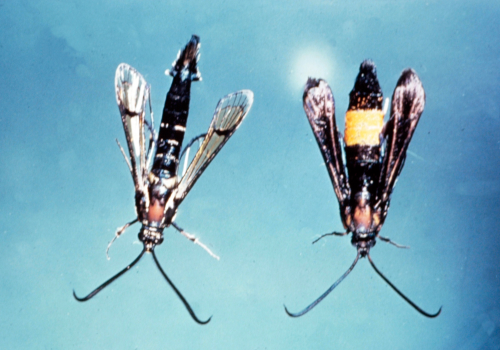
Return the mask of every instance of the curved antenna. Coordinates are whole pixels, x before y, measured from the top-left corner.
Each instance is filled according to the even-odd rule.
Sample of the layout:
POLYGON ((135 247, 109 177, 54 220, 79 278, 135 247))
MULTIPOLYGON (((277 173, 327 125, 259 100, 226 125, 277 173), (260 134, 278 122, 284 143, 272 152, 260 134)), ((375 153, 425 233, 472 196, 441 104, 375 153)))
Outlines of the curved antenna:
POLYGON ((303 310, 297 313, 293 313, 289 312, 285 305, 285 312, 291 317, 298 317, 302 316, 308 312, 312 309, 319 303, 334 289, 342 282, 353 269, 355 266, 358 260, 360 255, 359 250, 354 261, 350 267, 332 286, 317 299, 303 310))
POLYGON ((158 268, 168 283, 170 285, 177 295, 181 300, 191 316, 195 322, 202 325, 206 324, 211 320, 212 316, 211 316, 205 321, 198 319, 191 307, 187 301, 180 292, 175 286, 166 274, 159 263, 157 259, 155 254, 154 249, 151 250, 153 257, 153 258, 158 268))
POLYGON ((442 307, 440 307, 437 313, 433 314, 428 313, 424 311, 420 308, 393 285, 377 268, 373 262, 369 254, 367 254, 369 261, 371 265, 375 271, 392 289, 408 303, 417 311, 421 314, 429 318, 435 318, 441 313, 442 307))
POLYGON ((73 295, 76 300, 80 302, 84 302, 92 298, 93 297, 102 290, 126 272, 130 270, 142 257, 146 251, 146 248, 144 248, 137 258, 130 264, 118 273, 112 277, 102 284, 89 294, 83 298, 79 298, 76 294, 74 290, 73 291, 73 295))

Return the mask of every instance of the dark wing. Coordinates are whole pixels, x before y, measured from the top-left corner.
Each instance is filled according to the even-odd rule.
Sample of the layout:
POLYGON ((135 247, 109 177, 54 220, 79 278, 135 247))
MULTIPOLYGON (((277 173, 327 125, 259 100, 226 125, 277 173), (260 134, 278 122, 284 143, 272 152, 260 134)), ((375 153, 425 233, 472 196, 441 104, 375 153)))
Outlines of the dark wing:
POLYGON ((309 78, 306 84, 303 97, 303 107, 307 116, 311 126, 326 165, 337 197, 341 208, 341 213, 345 213, 343 209, 348 205, 348 200, 350 196, 350 189, 342 156, 341 139, 341 135, 337 130, 335 118, 335 104, 332 92, 326 81, 309 78))
POLYGON ((233 134, 240 125, 243 120, 248 113, 253 103, 253 92, 249 90, 243 90, 228 95, 221 99, 216 108, 211 124, 203 141, 195 156, 179 183, 176 191, 175 198, 177 205, 183 200, 196 181, 220 150, 233 134))
POLYGON ((383 136, 385 140, 385 148, 381 173, 377 205, 382 211, 381 225, 386 217, 389 206, 390 197, 399 175, 403 167, 406 156, 406 152, 425 105, 425 93, 421 82, 416 73, 411 69, 406 69, 402 74, 393 93, 390 118, 384 127, 383 136))
POLYGON ((146 105, 150 100, 150 88, 141 74, 132 67, 123 63, 117 67, 115 78, 116 99, 120 111, 129 153, 128 158, 122 148, 123 154, 129 166, 136 190, 146 194, 146 179, 149 172, 149 165, 154 147, 153 120, 146 122, 146 105), (147 151, 146 149, 146 142, 150 143, 147 151))

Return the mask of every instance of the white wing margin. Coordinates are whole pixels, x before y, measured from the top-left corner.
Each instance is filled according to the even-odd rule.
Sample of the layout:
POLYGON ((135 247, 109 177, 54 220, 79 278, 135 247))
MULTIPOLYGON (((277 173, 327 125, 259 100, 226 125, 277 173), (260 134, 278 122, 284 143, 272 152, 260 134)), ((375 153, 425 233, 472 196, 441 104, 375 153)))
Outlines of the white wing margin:
POLYGON ((178 185, 175 200, 178 204, 183 200, 196 181, 220 150, 241 124, 243 120, 248 113, 253 103, 253 92, 249 90, 242 90, 223 97, 219 102, 215 110, 213 119, 202 143, 196 154, 178 185))

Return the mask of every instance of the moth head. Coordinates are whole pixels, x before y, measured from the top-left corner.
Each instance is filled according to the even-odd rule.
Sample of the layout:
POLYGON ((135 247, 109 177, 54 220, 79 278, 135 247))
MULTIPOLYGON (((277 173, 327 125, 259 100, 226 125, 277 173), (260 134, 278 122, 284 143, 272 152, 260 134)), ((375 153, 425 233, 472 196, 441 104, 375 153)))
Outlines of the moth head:
POLYGON ((369 254, 370 249, 376 244, 375 236, 376 235, 372 233, 365 235, 359 235, 355 233, 354 232, 351 242, 352 245, 356 247, 357 250, 361 257, 364 257, 369 254))

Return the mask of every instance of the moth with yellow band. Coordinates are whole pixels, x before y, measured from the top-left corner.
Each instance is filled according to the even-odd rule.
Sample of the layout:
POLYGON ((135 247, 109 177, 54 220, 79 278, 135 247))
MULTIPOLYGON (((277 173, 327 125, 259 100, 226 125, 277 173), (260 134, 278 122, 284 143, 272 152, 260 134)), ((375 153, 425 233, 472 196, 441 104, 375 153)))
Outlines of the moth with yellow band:
POLYGON ((434 314, 426 313, 398 290, 376 267, 369 254, 370 250, 376 243, 377 238, 401 248, 406 248, 379 234, 387 215, 391 195, 398 177, 403 167, 407 149, 425 105, 425 93, 420 80, 415 72, 411 69, 404 70, 399 79, 393 94, 389 120, 384 125, 383 96, 378 80, 374 63, 366 59, 361 65, 354 87, 350 94, 349 106, 345 118, 345 134, 343 138, 336 125, 335 114, 335 104, 332 92, 325 80, 308 78, 303 97, 303 106, 323 157, 339 203, 340 212, 345 232, 334 232, 323 235, 313 242, 314 243, 325 236, 332 235, 342 236, 352 233, 351 244, 357 248, 356 258, 350 267, 331 287, 312 303, 300 312, 292 313, 285 307, 287 314, 292 317, 302 316, 313 308, 344 280, 355 266, 359 258, 367 257, 374 270, 403 298, 422 315, 433 318, 440 314, 441 308, 434 314))

